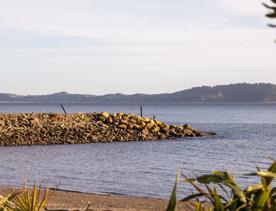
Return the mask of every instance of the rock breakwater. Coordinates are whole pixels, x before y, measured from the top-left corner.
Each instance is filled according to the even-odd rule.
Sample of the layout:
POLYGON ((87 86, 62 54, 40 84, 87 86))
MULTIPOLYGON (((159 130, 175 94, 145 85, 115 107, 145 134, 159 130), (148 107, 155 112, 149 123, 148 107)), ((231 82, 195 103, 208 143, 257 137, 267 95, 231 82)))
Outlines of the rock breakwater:
POLYGON ((172 139, 182 137, 200 137, 206 135, 215 135, 212 133, 208 133, 193 129, 191 126, 187 125, 175 126, 177 125, 168 125, 160 121, 154 120, 150 118, 145 118, 132 114, 115 113, 111 114, 104 112, 99 113, 89 113, 67 114, 67 115, 55 113, 33 113, 11 114, 0 114, 0 146, 38 145, 63 144, 78 144, 108 142, 121 141, 119 142, 136 141, 159 140, 172 139))

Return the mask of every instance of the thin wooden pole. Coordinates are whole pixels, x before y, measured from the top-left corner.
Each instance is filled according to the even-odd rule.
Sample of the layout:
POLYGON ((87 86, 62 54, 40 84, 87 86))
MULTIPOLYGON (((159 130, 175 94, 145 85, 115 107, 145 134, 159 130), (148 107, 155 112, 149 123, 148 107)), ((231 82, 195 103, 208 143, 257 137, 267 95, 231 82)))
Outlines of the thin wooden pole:
POLYGON ((143 108, 141 104, 140 109, 140 116, 143 117, 143 108))
POLYGON ((64 104, 60 104, 61 107, 65 115, 66 113, 67 115, 67 113, 63 105, 64 104))

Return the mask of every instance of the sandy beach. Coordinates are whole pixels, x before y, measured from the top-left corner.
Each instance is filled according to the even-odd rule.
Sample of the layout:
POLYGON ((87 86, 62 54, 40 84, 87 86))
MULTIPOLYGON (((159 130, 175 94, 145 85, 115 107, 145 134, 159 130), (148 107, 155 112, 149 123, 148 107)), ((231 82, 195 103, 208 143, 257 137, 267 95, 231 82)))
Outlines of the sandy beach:
MULTIPOLYGON (((84 210, 87 206, 90 201, 91 204, 88 210, 99 211, 140 211, 145 210, 156 211, 165 210, 165 209, 169 201, 162 199, 156 199, 139 197, 118 195, 105 195, 85 193, 76 192, 68 191, 57 191, 51 190, 49 194, 49 198, 47 203, 46 208, 50 210, 84 210)), ((20 191, 20 189, 5 185, 0 185, 0 194, 4 196, 14 191, 20 191)), ((181 210, 185 211, 187 210, 191 210, 192 206, 186 203, 178 203, 177 210, 181 210)))

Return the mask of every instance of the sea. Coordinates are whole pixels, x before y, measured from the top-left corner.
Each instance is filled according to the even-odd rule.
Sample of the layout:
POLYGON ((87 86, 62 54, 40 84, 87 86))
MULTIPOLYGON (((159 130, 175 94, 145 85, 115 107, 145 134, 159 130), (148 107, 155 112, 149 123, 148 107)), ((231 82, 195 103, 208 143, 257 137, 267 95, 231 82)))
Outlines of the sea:
MULTIPOLYGON (((80 145, 25 146, 21 147, 0 147, 0 184, 22 187, 27 180, 30 185, 35 181, 42 182, 50 187, 65 190, 102 194, 114 194, 158 198, 169 198, 178 171, 189 177, 194 177, 217 170, 227 171, 234 175, 235 179, 242 187, 259 182, 258 178, 246 175, 257 170, 256 166, 265 169, 276 159, 276 104, 272 103, 185 103, 179 104, 165 103, 163 104, 143 104, 143 115, 149 117, 155 116, 156 118, 169 124, 191 124, 193 128, 208 131, 214 131, 218 135, 199 138, 182 138, 174 140, 158 141, 117 143, 103 143, 80 145)), ((136 104, 63 104, 68 113, 108 111, 109 112, 140 113, 140 105, 136 104)), ((0 103, 0 112, 4 113, 33 112, 63 112, 59 104, 18 104, 0 103)), ((181 181, 178 190, 178 197, 184 196, 190 193, 191 187, 181 181)))

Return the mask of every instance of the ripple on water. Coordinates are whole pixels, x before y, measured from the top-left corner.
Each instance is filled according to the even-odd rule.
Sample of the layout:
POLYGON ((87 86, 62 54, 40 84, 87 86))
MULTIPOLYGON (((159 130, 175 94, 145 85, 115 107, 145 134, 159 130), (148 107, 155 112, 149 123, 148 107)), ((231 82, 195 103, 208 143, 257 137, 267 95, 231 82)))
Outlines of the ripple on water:
MULTIPOLYGON (((215 137, 208 137, 192 139, 182 139, 159 142, 142 142, 120 143, 77 145, 41 146, 0 148, 0 183, 21 186, 26 177, 31 181, 44 179, 52 188, 59 184, 59 188, 80 191, 96 193, 114 193, 163 198, 169 196, 175 177, 176 169, 182 169, 185 174, 192 176, 208 173, 213 170, 227 170, 231 172, 235 172, 237 181, 242 184, 247 184, 257 182, 256 178, 243 175, 254 170, 256 165, 265 168, 271 162, 270 157, 276 158, 276 105, 253 105, 249 104, 241 105, 210 105, 149 105, 144 108, 146 116, 151 116, 158 113, 157 117, 163 121, 183 124, 189 121, 196 129, 216 131, 219 135, 215 137)), ((71 112, 84 111, 99 111, 121 112, 137 113, 134 105, 127 106, 72 106, 68 105, 67 110, 71 112)), ((13 107, 9 105, 9 109, 24 111, 28 109, 34 111, 41 109, 47 110, 47 107, 13 107)), ((49 105, 48 110, 53 111, 58 108, 49 105)), ((189 188, 182 188, 181 190, 188 192, 189 188)), ((6 110, 0 104, 0 111, 6 110)))

